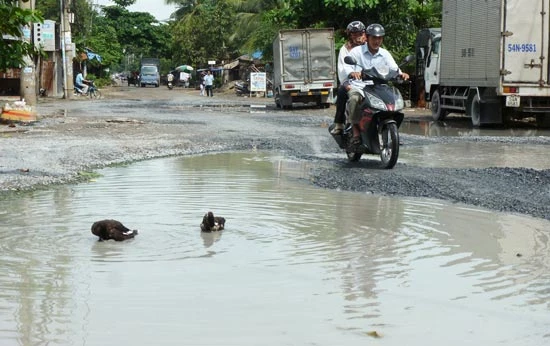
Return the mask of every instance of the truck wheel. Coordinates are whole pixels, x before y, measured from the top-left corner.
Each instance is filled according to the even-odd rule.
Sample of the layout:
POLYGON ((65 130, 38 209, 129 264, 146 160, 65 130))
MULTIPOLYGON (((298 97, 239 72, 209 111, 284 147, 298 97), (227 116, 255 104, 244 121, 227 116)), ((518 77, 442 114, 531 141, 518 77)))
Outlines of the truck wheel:
POLYGON ((283 108, 280 100, 280 94, 278 89, 275 90, 274 100, 277 108, 283 108))
POLYGON ((445 109, 442 109, 442 104, 440 95, 438 90, 435 90, 431 98, 431 105, 432 117, 434 121, 441 121, 445 119, 449 112, 445 109))
POLYGON ((550 113, 542 113, 544 114, 540 114, 536 115, 536 122, 538 127, 541 128, 550 128, 550 113))
POLYGON ((480 111, 480 99, 478 94, 476 93, 471 102, 470 107, 469 106, 470 110, 471 119, 473 127, 479 127, 481 122, 480 119, 481 118, 480 111))

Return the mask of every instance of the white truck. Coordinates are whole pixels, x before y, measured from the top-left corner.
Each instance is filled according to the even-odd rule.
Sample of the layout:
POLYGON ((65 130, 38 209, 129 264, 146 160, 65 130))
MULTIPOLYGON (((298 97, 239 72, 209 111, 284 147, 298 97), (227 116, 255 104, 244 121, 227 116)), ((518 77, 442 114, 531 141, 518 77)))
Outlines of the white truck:
POLYGON ((319 107, 329 108, 332 97, 333 90, 337 85, 336 56, 334 38, 334 31, 331 27, 326 29, 302 29, 280 30, 273 43, 273 54, 274 58, 273 69, 273 88, 275 104, 279 108, 291 108, 294 103, 310 103, 315 102, 319 107))
POLYGON ((550 1, 499 0, 443 0, 442 20, 441 29, 423 29, 417 37, 417 73, 423 76, 425 98, 430 101, 433 120, 443 120, 450 112, 463 113, 470 116, 474 128, 486 124, 501 124, 512 118, 536 117, 537 124, 542 127, 550 127, 550 61, 549 57, 550 39, 550 1))

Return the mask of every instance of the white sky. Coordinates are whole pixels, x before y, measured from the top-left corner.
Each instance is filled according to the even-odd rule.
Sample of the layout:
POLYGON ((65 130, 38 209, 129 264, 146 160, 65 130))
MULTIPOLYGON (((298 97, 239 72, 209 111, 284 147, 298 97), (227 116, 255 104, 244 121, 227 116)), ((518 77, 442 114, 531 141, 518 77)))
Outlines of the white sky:
MULTIPOLYGON (((129 7, 128 6, 128 10, 134 12, 147 12, 152 14, 156 18, 160 21, 167 20, 173 12, 175 12, 176 7, 172 5, 166 5, 163 0, 137 0, 135 4, 129 7)), ((107 0, 90 0, 94 4, 108 6, 114 5, 113 1, 107 0)))

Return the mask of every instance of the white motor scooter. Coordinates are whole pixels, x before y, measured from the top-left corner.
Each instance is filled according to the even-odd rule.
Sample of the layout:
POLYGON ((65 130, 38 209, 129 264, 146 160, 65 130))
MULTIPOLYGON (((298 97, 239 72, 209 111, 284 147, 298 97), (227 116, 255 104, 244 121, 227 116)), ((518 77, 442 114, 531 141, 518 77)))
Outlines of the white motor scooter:
POLYGON ((174 75, 171 73, 170 72, 167 76, 167 85, 169 90, 172 90, 173 88, 173 83, 174 75))

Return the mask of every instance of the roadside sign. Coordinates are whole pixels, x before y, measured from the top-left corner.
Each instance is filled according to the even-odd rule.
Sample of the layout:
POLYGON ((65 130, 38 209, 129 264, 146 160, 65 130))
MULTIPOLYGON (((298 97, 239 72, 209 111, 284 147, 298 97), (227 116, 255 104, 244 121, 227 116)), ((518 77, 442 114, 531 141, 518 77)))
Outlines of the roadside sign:
POLYGON ((266 90, 266 80, 267 80, 265 72, 251 72, 250 77, 250 91, 255 92, 265 92, 266 90))

